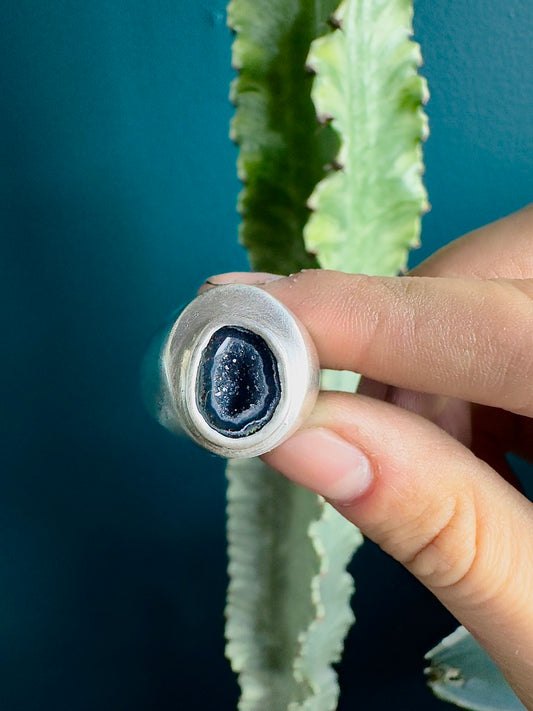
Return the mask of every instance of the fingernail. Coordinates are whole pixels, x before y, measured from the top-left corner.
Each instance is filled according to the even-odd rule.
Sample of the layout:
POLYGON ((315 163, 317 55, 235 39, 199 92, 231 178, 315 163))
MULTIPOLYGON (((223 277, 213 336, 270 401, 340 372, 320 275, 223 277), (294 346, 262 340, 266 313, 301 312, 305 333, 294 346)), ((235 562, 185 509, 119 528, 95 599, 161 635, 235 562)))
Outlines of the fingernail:
POLYGON ((320 494, 329 500, 340 505, 351 503, 368 491, 374 479, 371 465, 368 458, 362 451, 333 432, 324 428, 307 428, 299 431, 289 439, 264 457, 266 462, 296 483, 304 486, 320 494))
POLYGON ((210 276, 206 281, 206 285, 215 286, 236 283, 255 285, 265 284, 272 281, 283 278, 284 276, 261 272, 231 272, 210 276))

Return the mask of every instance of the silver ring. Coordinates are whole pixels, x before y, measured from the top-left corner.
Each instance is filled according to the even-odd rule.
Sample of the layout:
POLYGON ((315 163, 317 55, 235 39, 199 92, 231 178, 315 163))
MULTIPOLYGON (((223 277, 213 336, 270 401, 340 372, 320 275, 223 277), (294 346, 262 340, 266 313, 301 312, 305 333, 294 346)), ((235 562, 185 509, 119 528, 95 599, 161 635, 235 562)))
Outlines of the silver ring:
POLYGON ((258 457, 276 447, 299 427, 310 413, 318 394, 320 370, 315 346, 305 328, 287 308, 265 291, 255 286, 240 284, 229 284, 215 287, 197 297, 184 309, 171 327, 165 331, 148 363, 148 394, 150 411, 162 425, 174 432, 184 431, 203 447, 226 458, 258 457))

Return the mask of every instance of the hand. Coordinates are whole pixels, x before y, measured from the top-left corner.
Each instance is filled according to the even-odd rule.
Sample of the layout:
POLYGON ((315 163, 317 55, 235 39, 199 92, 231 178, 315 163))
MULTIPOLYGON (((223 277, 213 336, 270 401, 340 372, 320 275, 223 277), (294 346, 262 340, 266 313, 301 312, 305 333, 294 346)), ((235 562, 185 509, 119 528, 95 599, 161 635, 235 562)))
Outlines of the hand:
POLYGON ((472 233, 444 248, 405 278, 381 278, 314 270, 267 282, 265 275, 223 275, 209 280, 214 283, 255 280, 292 310, 308 329, 317 346, 322 367, 358 371, 365 376, 358 394, 321 392, 315 410, 302 429, 263 459, 290 479, 324 496, 349 520, 411 571, 475 636, 495 660, 526 707, 533 710, 533 505, 508 481, 514 481, 504 456, 510 451, 533 461, 533 207, 472 233))

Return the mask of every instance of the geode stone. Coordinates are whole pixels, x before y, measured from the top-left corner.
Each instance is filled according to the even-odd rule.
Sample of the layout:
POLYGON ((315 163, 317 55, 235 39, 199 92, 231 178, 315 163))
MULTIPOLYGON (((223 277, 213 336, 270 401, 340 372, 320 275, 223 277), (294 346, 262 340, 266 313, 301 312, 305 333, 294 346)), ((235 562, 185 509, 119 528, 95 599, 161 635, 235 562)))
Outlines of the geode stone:
POLYGON ((214 333, 204 351, 199 364, 197 386, 197 404, 200 412, 209 425, 215 430, 226 436, 236 438, 248 436, 262 428, 272 417, 281 397, 281 387, 277 363, 273 353, 263 338, 248 329, 235 326, 225 326, 214 333))

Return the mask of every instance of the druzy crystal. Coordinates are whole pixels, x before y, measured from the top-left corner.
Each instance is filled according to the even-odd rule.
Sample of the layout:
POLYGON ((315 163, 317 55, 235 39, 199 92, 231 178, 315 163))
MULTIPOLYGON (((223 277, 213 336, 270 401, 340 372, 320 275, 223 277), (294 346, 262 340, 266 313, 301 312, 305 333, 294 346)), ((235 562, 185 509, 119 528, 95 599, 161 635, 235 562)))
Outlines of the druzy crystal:
POLYGON ((202 355, 198 370, 197 391, 197 405, 203 417, 212 428, 226 436, 235 438, 248 436, 262 428, 271 418, 280 400, 281 389, 277 362, 271 350, 263 338, 248 329, 235 326, 226 326, 216 331, 212 336, 202 355))

